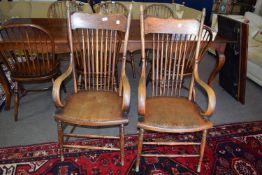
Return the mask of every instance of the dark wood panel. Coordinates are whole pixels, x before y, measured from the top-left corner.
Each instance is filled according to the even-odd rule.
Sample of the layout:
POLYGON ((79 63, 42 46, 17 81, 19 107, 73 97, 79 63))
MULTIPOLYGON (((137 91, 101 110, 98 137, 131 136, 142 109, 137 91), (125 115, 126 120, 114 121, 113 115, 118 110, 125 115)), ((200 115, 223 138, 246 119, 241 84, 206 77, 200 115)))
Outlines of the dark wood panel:
POLYGON ((221 86, 234 97, 239 101, 244 104, 245 102, 245 98, 246 76, 247 58, 248 40, 248 24, 244 23, 238 21, 224 16, 218 15, 218 34, 232 41, 227 44, 225 51, 226 60, 224 65, 220 72, 219 77, 219 81, 221 86))

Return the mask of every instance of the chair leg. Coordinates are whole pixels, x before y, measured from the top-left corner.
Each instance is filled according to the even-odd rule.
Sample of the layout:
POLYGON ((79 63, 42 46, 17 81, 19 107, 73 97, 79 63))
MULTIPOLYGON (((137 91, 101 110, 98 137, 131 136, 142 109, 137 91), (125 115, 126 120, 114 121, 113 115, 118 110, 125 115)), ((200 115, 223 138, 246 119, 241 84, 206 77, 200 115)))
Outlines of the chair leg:
POLYGON ((194 103, 196 99, 196 92, 194 87, 192 93, 193 99, 194 103))
POLYGON ((198 173, 200 173, 202 161, 203 161, 204 152, 206 143, 206 138, 207 130, 204 130, 202 134, 202 138, 200 148, 200 156, 198 165, 197 170, 198 173))
POLYGON ((120 153, 121 161, 121 165, 124 166, 124 124, 121 124, 120 127, 120 153))
POLYGON ((58 145, 59 149, 58 147, 60 153, 61 161, 64 161, 64 157, 63 142, 63 132, 62 123, 61 121, 57 121, 57 125, 58 137, 58 145))
POLYGON ((141 156, 142 151, 143 141, 144 129, 140 129, 139 133, 138 148, 137 156, 136 165, 136 172, 139 172, 139 168, 141 156))
POLYGON ((18 121, 18 115, 19 101, 19 87, 18 82, 15 82, 14 93, 14 120, 17 121, 18 121))

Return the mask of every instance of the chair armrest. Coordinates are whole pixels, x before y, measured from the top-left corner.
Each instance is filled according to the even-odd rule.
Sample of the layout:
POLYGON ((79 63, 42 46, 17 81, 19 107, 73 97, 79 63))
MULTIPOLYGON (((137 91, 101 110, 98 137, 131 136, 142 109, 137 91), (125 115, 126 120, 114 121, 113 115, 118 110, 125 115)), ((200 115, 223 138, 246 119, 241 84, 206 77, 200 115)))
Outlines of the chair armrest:
MULTIPOLYGON (((145 69, 145 65, 142 66, 142 71, 141 76, 139 81, 138 90, 138 114, 144 116, 145 114, 145 109, 146 93, 146 80, 145 69)), ((145 64, 144 61, 143 64, 145 64)))
POLYGON ((70 64, 66 71, 61 75, 54 81, 52 93, 53 99, 54 102, 56 107, 64 107, 64 105, 62 101, 61 102, 60 91, 61 85, 64 80, 72 73, 72 65, 70 64))
POLYGON ((201 115, 206 116, 211 116, 213 114, 216 104, 216 97, 213 89, 203 81, 199 78, 198 74, 195 74, 194 72, 194 77, 197 84, 199 84, 202 89, 207 93, 208 100, 208 104, 207 109, 206 111, 201 111, 201 115))
POLYGON ((122 81, 123 95, 122 93, 123 97, 122 106, 122 111, 128 111, 130 106, 131 90, 130 85, 128 79, 125 74, 122 77, 122 81))

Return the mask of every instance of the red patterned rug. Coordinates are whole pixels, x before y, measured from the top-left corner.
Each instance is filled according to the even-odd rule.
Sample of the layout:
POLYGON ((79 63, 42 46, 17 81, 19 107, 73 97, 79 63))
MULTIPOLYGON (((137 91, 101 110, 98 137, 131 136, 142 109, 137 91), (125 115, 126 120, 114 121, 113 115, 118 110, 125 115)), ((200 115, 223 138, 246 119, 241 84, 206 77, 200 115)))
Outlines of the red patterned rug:
MULTIPOLYGON (((121 167, 118 152, 102 151, 94 151, 66 150, 65 161, 61 162, 57 154, 57 143, 52 143, 40 144, 25 146, 20 146, 0 149, 0 174, 7 175, 45 174, 50 175, 54 174, 69 175, 89 175, 140 174, 138 175, 147 174, 157 175, 178 174, 186 175, 197 174, 195 165, 198 159, 190 158, 142 158, 141 162, 140 173, 134 173, 136 154, 136 149, 137 135, 131 135, 126 137, 125 148, 125 165, 121 167)), ((209 130, 205 155, 201 170, 201 174, 212 175, 210 174, 223 175, 262 175, 262 121, 257 122, 243 123, 223 125, 217 126, 209 130)), ((148 152, 173 153, 185 153, 198 151, 198 147, 188 146, 185 150, 185 147, 155 147, 147 146, 142 149, 148 152)), ((150 135, 153 140, 167 140, 176 139, 181 141, 190 140, 199 140, 200 134, 192 134, 172 136, 174 135, 147 133, 146 138, 150 135)), ((75 142, 83 145, 88 144, 113 146, 118 144, 117 142, 112 144, 109 140, 95 139, 91 140, 80 140, 75 142)))

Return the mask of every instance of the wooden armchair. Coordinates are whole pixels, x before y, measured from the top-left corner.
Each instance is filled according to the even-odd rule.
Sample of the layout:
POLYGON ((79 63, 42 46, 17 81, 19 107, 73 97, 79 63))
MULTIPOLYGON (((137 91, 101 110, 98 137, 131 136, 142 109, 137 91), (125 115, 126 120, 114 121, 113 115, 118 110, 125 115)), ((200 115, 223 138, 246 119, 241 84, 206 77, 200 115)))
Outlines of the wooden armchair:
POLYGON ((34 25, 30 24, 15 24, 9 25, 1 26, 0 31, 0 57, 11 72, 11 79, 15 82, 14 95, 14 118, 17 122, 18 118, 19 96, 25 95, 27 91, 24 89, 23 84, 32 82, 33 83, 38 82, 51 81, 60 75, 59 60, 55 56, 55 48, 53 38, 46 30, 39 26, 34 25))
MULTIPOLYGON (((49 6, 47 14, 48 18, 67 18, 67 10, 66 3, 67 1, 54 1, 56 2, 54 2, 49 6)), ((81 11, 82 11, 81 6, 77 3, 75 2, 77 1, 68 1, 70 6, 69 9, 70 13, 81 11)))
POLYGON ((66 71, 61 76, 56 79, 53 89, 53 98, 56 106, 62 109, 54 115, 57 122, 58 132, 58 140, 61 156, 61 160, 64 160, 63 151, 64 148, 79 148, 88 149, 111 150, 120 151, 121 164, 124 165, 124 125, 128 123, 127 113, 129 109, 130 101, 130 86, 125 71, 126 53, 128 40, 132 6, 130 6, 128 17, 121 15, 109 15, 77 13, 77 12, 72 15, 68 15, 68 21, 70 48, 70 64, 66 71), (83 134, 74 134, 72 129, 70 133, 64 133, 62 128, 66 125, 101 128, 106 127, 119 126, 120 130, 120 137, 83 134), (120 139, 119 148, 100 147, 94 146, 86 146, 66 144, 65 137, 94 138, 99 138, 120 139), (62 102, 60 95, 60 87, 62 82, 71 75, 73 76, 74 94, 66 98, 65 102, 62 102), (120 79, 120 84, 117 80, 115 72, 117 68, 117 60, 120 48, 124 39, 124 51, 123 55, 120 79), (77 86, 77 75, 79 70, 83 71, 82 75, 83 87, 77 86))
POLYGON ((164 19, 152 17, 148 17, 144 18, 143 13, 143 7, 141 7, 141 29, 142 51, 142 71, 138 89, 138 113, 141 117, 137 125, 139 129, 138 154, 136 164, 136 171, 139 171, 139 167, 141 156, 169 157, 199 157, 199 161, 197 171, 200 172, 201 164, 203 159, 207 130, 212 127, 212 123, 208 120, 208 116, 211 116, 214 110, 216 101, 215 94, 213 90, 199 78, 198 72, 199 54, 202 43, 201 38, 205 11, 203 9, 203 14, 200 22, 194 19, 188 19, 184 20, 176 19, 164 19), (143 135, 145 130, 150 131, 166 133, 174 133, 202 132, 202 138, 201 142, 181 142, 177 141, 169 142, 153 142, 143 141, 143 135), (186 154, 182 155, 172 154, 167 155, 159 154, 142 154, 142 145, 164 145, 168 146, 182 145, 186 146, 193 145, 200 146, 199 154, 186 154), (145 46, 145 39, 147 42, 152 41, 153 54, 152 63, 152 95, 147 98, 146 81, 145 46), (185 69, 185 60, 190 57, 193 57, 194 63, 188 95, 183 96, 181 90, 185 69), (208 101, 207 108, 204 112, 193 100, 193 89, 196 83, 207 95, 208 101), (192 52, 196 52, 196 54, 189 54, 192 52))

